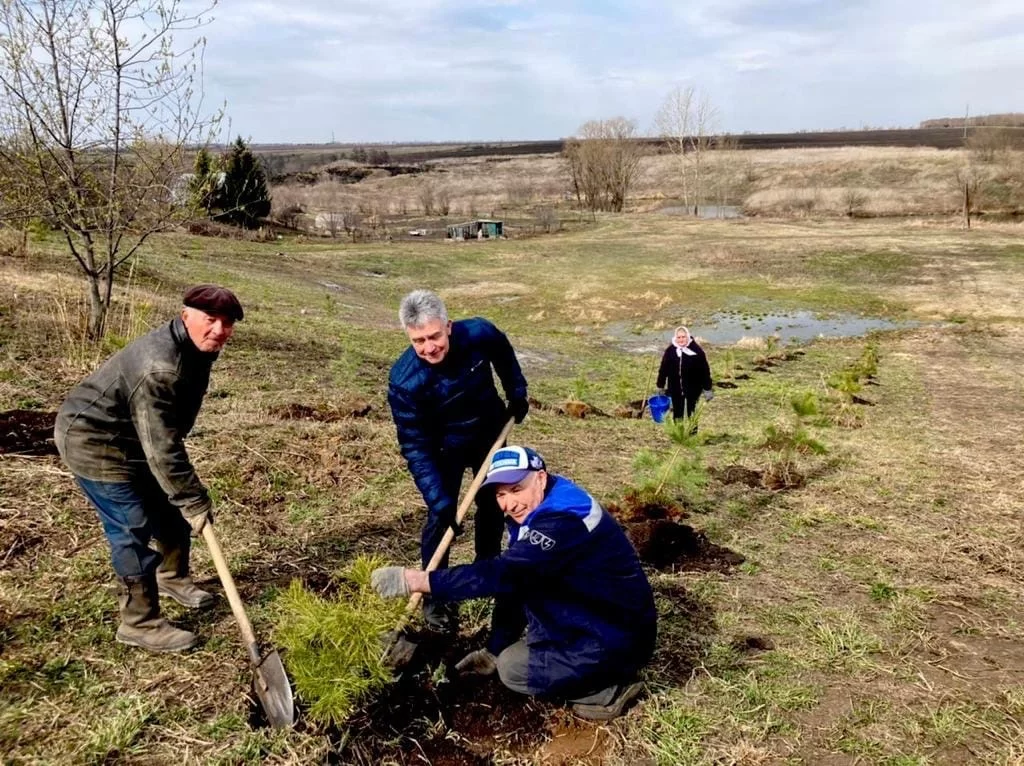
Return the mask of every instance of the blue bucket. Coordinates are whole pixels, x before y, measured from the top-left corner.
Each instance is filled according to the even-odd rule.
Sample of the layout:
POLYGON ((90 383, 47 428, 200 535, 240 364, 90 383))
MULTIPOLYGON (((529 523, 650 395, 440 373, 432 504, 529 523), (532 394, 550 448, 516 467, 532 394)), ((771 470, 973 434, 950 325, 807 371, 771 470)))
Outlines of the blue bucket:
POLYGON ((651 416, 654 421, 658 423, 663 422, 666 414, 671 406, 671 400, 669 396, 663 395, 656 395, 648 398, 648 404, 651 416))

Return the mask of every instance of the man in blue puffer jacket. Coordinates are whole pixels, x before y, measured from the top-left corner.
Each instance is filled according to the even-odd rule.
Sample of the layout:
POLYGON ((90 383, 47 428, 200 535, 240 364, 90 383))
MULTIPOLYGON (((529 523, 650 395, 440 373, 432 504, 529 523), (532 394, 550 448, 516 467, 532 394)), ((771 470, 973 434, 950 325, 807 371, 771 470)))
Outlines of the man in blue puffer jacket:
MULTIPOLYGON (((435 293, 419 289, 403 298, 398 315, 411 344, 390 370, 388 395, 400 448, 429 511, 421 535, 421 556, 425 568, 449 525, 454 528, 460 486, 466 469, 478 471, 508 417, 520 423, 528 411, 527 384, 508 338, 491 323, 482 317, 450 322, 444 303, 435 293), (500 379, 508 404, 502 401, 495 387, 492 367, 500 379)), ((492 496, 478 496, 474 535, 477 561, 497 556, 501 550, 502 515, 492 496)), ((444 632, 458 629, 455 604, 440 605, 432 599, 424 599, 424 615, 428 626, 444 632)))
POLYGON ((373 585, 382 596, 405 596, 414 591, 432 594, 435 599, 456 601, 471 598, 496 596, 488 645, 470 654, 455 667, 461 671, 487 675, 496 671, 505 685, 523 694, 551 696, 573 701, 573 710, 582 717, 603 721, 618 716, 642 689, 635 676, 653 654, 656 632, 656 612, 652 592, 636 553, 621 527, 588 493, 564 477, 547 473, 543 459, 531 449, 509 446, 495 452, 484 485, 494 485, 496 501, 506 516, 511 545, 500 557, 430 573, 398 567, 384 567, 373 572, 373 585))

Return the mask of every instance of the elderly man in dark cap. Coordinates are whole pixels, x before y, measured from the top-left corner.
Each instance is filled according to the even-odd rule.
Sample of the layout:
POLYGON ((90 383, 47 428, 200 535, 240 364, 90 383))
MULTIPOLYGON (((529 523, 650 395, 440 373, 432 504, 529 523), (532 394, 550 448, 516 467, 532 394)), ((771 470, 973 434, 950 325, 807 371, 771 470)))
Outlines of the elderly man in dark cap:
POLYGON ((196 475, 183 441, 193 426, 208 386, 211 367, 233 332, 235 323, 243 318, 243 308, 231 290, 215 285, 197 285, 185 291, 181 315, 119 350, 72 390, 58 413, 55 429, 56 446, 84 494, 97 511, 109 546, 117 579, 121 622, 116 634, 117 641, 155 651, 172 652, 193 648, 197 639, 193 633, 173 627, 160 615, 159 592, 190 608, 206 607, 214 601, 212 595, 197 588, 189 575, 190 533, 199 534, 206 523, 212 523, 212 506, 207 490, 196 475))

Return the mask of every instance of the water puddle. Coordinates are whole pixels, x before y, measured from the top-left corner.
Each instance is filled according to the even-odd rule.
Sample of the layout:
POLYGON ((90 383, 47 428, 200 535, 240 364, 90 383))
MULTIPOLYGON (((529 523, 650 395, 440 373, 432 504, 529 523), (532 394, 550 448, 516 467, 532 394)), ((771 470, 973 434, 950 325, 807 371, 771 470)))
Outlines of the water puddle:
MULTIPOLYGON (((703 219, 736 219, 744 217, 740 206, 720 205, 696 206, 696 217, 703 219)), ((662 214, 673 215, 694 216, 694 207, 678 205, 670 205, 658 209, 662 214)))
MULTIPOLYGON (((785 313, 745 314, 738 312, 722 312, 714 314, 707 323, 689 325, 690 333, 707 342, 716 345, 732 345, 745 338, 776 336, 782 344, 807 342, 819 338, 838 338, 859 337, 874 331, 896 330, 920 326, 919 322, 906 320, 898 321, 845 314, 824 316, 810 311, 796 311, 785 313)), ((644 353, 663 350, 671 341, 674 328, 658 330, 640 330, 626 322, 615 322, 605 328, 605 337, 633 353, 644 353)))

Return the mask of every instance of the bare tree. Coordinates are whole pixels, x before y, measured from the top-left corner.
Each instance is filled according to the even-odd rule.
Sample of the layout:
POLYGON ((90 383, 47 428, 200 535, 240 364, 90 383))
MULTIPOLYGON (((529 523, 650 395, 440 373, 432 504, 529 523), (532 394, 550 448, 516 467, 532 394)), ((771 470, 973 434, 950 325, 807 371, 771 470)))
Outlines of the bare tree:
POLYGON ((442 187, 436 192, 436 203, 438 213, 442 216, 448 216, 451 208, 451 197, 449 189, 442 187))
POLYGON ((363 221, 363 214, 356 211, 348 210, 341 214, 342 225, 345 231, 350 235, 352 242, 355 242, 361 234, 361 229, 363 221))
POLYGON ((981 173, 972 164, 968 163, 956 168, 955 177, 955 182, 958 190, 962 196, 962 206, 961 204, 963 226, 966 230, 971 228, 971 217, 982 183, 981 173))
POLYGON ((692 86, 683 87, 678 86, 668 94, 657 114, 655 120, 656 130, 677 159, 683 204, 695 213, 705 198, 706 174, 706 153, 711 148, 717 121, 717 110, 713 107, 707 94, 701 93, 692 86))
POLYGON ((577 137, 566 142, 564 153, 567 162, 571 185, 579 202, 592 210, 619 212, 623 210, 628 193, 637 172, 642 151, 640 144, 636 139, 636 126, 634 122, 622 117, 587 122, 579 129, 577 137))
POLYGON ((423 210, 423 214, 427 216, 433 216, 435 200, 435 191, 432 183, 426 182, 421 185, 418 191, 418 197, 423 210))
POLYGON ((180 45, 175 34, 200 28, 213 4, 200 10, 179 0, 0 0, 0 161, 18 181, 17 197, 28 204, 27 214, 44 219, 62 230, 68 250, 87 278, 89 302, 88 333, 93 340, 102 337, 117 270, 154 233, 179 224, 188 214, 182 177, 196 145, 206 144, 220 115, 201 116, 201 38, 180 45))
POLYGON ((322 220, 325 228, 332 238, 336 238, 339 233, 346 230, 344 225, 345 219, 345 214, 339 211, 331 210, 322 214, 322 220))

